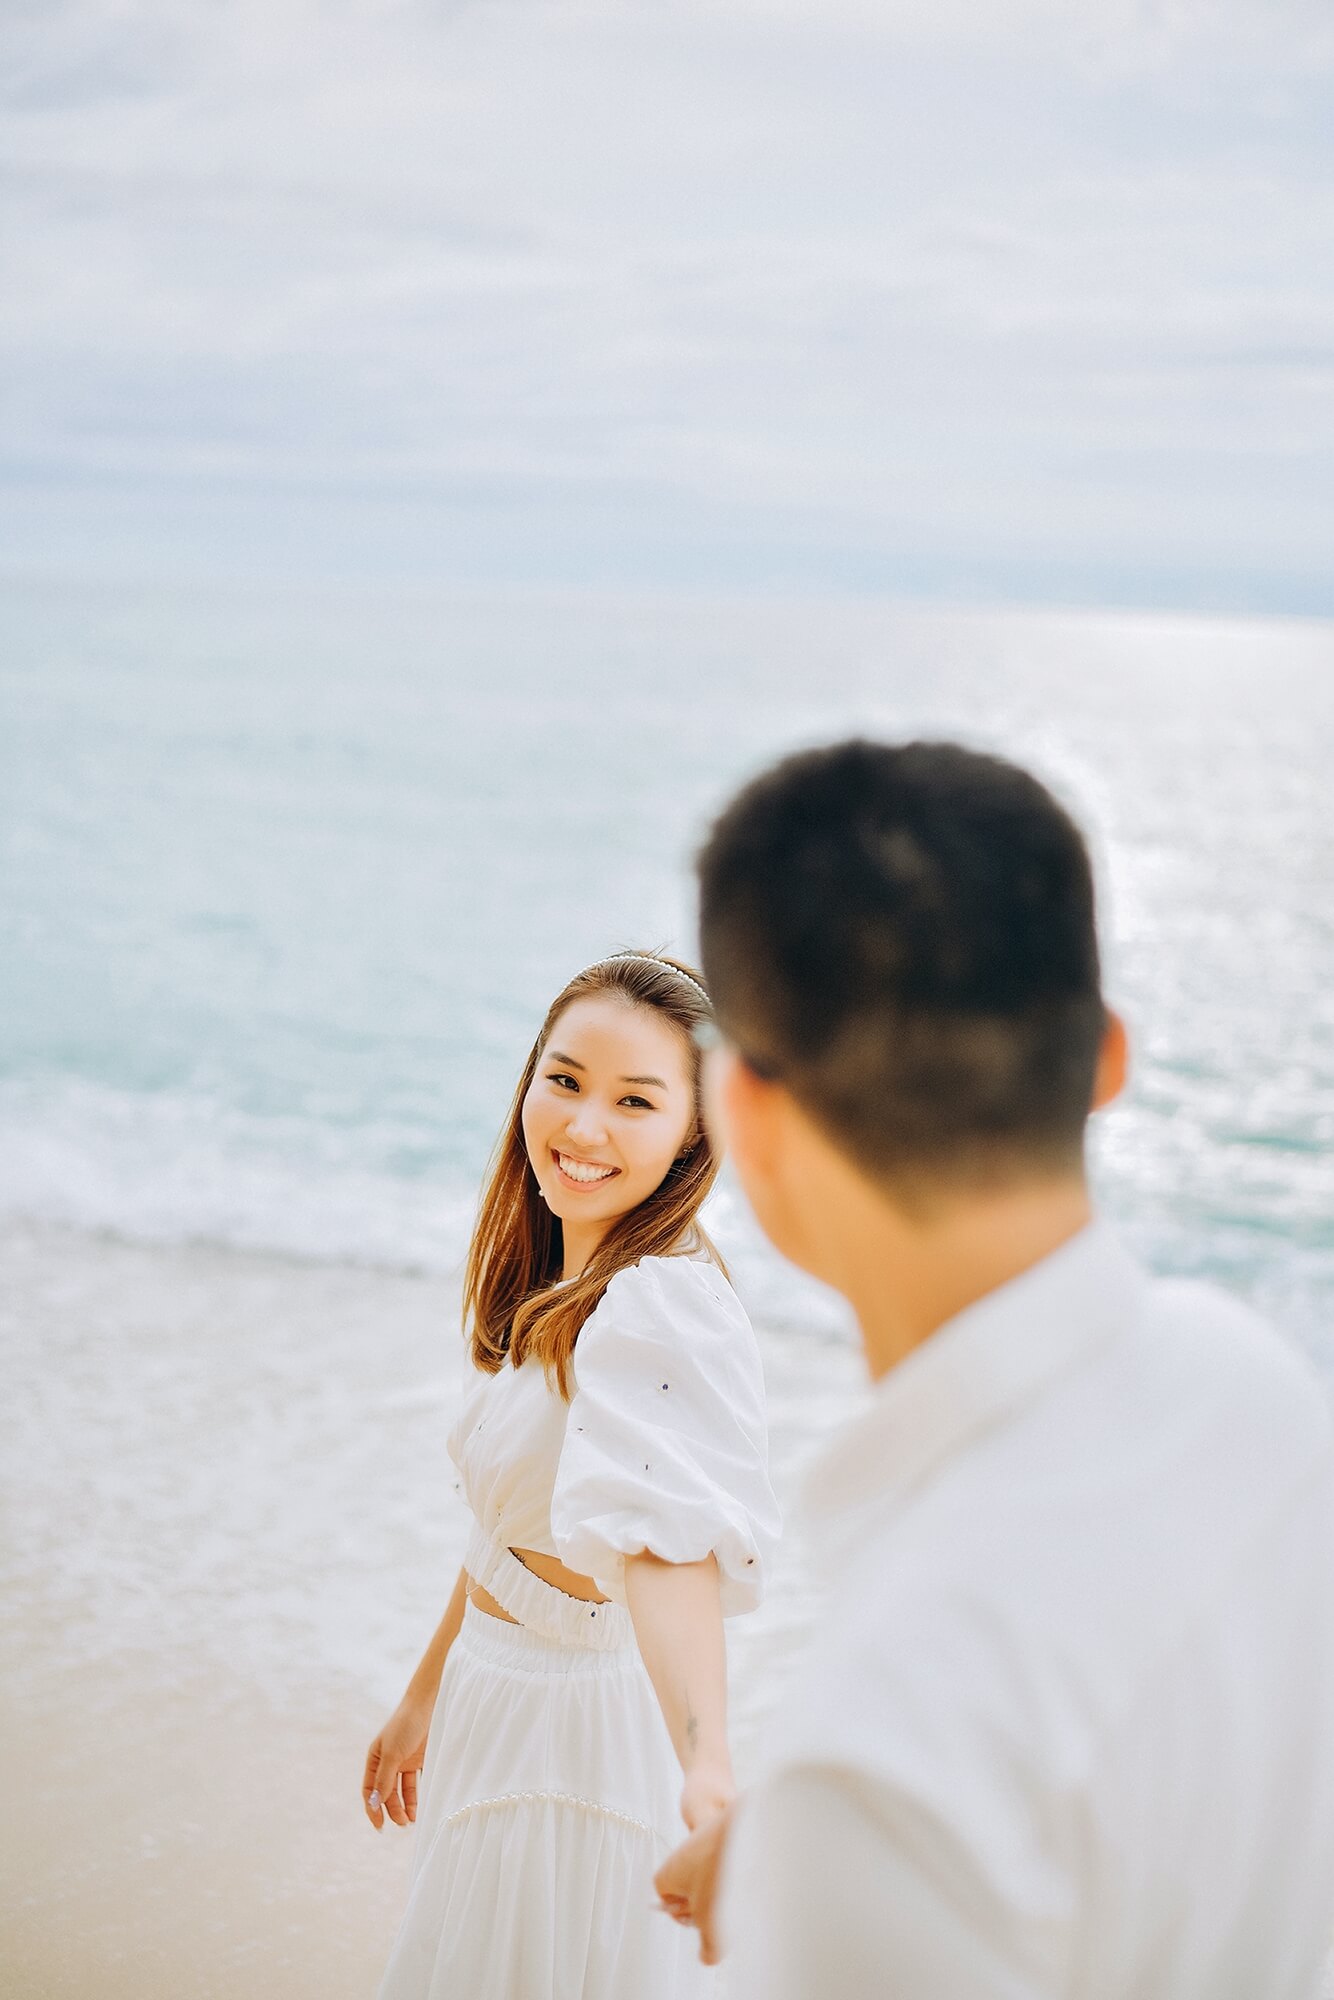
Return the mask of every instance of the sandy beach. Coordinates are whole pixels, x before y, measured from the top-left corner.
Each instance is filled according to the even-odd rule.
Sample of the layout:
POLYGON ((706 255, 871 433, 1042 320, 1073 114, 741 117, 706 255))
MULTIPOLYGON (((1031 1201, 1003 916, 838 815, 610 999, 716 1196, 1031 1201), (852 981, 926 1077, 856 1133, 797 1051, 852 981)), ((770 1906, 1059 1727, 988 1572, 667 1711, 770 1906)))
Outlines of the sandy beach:
POLYGON ((154 1657, 124 1655, 104 1665, 50 1672, 42 1689, 7 1673, 0 1746, 23 1803, 6 1814, 0 1849, 7 1905, 0 1951, 4 1991, 15 2000, 51 2000, 96 1995, 102 2000, 277 1994, 302 1998, 373 1993, 401 1898, 407 1841, 375 1838, 355 1814, 355 1752, 370 1710, 352 1699, 278 1705, 243 1679, 216 1672, 164 1685, 154 1657))
MULTIPOLYGON (((354 1519, 353 1465, 335 1472, 319 1436, 339 1429, 319 1412, 373 1404, 407 1367, 439 1374, 447 1286, 193 1250, 162 1252, 56 1232, 14 1232, 3 1239, 5 1367, 24 1386, 5 1414, 6 1601, 13 1609, 0 1654, 0 1741, 17 1809, 4 1814, 0 1859, 5 1891, 0 1987, 15 2000, 67 1996, 350 1995, 373 1991, 405 1879, 407 1841, 376 1836, 357 1811, 360 1758, 383 1702, 360 1653, 339 1667, 331 1620, 359 1597, 371 1622, 384 1593, 371 1568, 377 1537, 354 1519), (343 1491, 319 1526, 309 1504, 331 1481, 343 1491), (288 1371, 301 1351, 313 1370, 304 1387, 288 1371)), ((381 1527, 412 1443, 413 1412, 399 1411, 397 1444, 374 1473, 381 1527)), ((385 1646, 385 1685, 397 1665, 385 1646)))
MULTIPOLYGON (((193 1246, 150 1248, 58 1229, 10 1227, 0 1238, 0 1337, 11 1394, 1 1417, 6 1624, 0 1644, 0 1749, 15 1802, 0 1831, 0 1988, 9 2000, 236 2000, 262 1993, 350 2000, 373 1993, 401 1903, 409 1838, 367 1826, 357 1799, 365 1745, 401 1688, 457 1574, 466 1523, 442 1445, 460 1375, 455 1290, 450 1281, 193 1246)), ((742 1783, 813 1609, 799 1543, 790 1539, 766 1607, 728 1629, 733 1741, 742 1783)), ((786 1508, 804 1448, 861 1393, 852 1352, 787 1337, 767 1348, 776 1483, 786 1508)))

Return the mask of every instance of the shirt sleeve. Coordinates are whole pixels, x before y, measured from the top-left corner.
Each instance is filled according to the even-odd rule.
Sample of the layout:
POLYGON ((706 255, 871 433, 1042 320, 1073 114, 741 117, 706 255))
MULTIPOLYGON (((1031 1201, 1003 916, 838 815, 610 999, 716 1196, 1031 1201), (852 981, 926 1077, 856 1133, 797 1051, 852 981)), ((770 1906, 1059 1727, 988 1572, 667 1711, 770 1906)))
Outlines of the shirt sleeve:
POLYGON ((716 1267, 688 1258, 654 1257, 617 1273, 579 1334, 572 1360, 575 1384, 551 1504, 552 1537, 562 1562, 593 1579, 611 1599, 625 1605, 624 1557, 647 1550, 674 1564, 702 1560, 712 1552, 718 1559, 722 1615, 733 1616, 758 1606, 782 1525, 769 1478, 762 1360, 751 1323, 725 1276, 716 1267))
POLYGON ((722 1860, 716 1919, 732 2000, 808 2000, 811 1993, 836 1993, 840 2000, 923 2000, 923 1996, 949 1996, 949 2000, 1031 2000, 1041 1986, 968 1888, 972 1876, 962 1853, 958 1873, 938 1865, 939 1828, 920 1838, 912 1804, 870 1796, 864 1774, 848 1768, 795 1765, 781 1769, 739 1801, 722 1860))

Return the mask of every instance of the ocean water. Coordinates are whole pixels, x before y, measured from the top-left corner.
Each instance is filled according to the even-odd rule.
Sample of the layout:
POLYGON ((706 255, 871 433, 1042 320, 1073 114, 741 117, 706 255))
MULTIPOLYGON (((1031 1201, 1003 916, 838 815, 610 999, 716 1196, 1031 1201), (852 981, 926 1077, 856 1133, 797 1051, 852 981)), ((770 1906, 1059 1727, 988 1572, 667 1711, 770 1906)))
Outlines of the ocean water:
MULTIPOLYGON (((487 594, 177 593, 10 583, 0 611, 0 1218, 39 1219, 145 1242, 231 1245, 401 1269, 456 1269, 484 1162, 549 994, 579 965, 620 945, 692 947, 689 857, 712 812, 741 778, 790 746, 853 732, 951 734, 1030 762, 1072 804, 1096 845, 1110 991, 1132 1022, 1136 1067, 1128 1098, 1100 1122, 1094 1149, 1101 1196, 1157 1268, 1210 1273, 1267 1308, 1318 1356, 1329 1360, 1334 1277, 1334 627, 1119 616, 925 612, 864 603, 759 605, 487 594)), ((839 1325, 828 1300, 775 1265, 725 1190, 715 1218, 769 1323, 839 1325)))

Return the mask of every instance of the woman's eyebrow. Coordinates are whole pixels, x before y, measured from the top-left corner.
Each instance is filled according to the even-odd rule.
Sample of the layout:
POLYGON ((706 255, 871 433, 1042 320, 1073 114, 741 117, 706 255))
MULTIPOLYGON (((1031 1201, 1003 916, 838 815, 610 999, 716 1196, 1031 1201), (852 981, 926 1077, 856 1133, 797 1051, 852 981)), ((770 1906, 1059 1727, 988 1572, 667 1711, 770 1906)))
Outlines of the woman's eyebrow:
MULTIPOLYGON (((623 1076, 620 1081, 634 1084, 651 1086, 666 1091, 667 1086, 664 1080, 656 1076, 643 1075, 641 1076, 623 1076)), ((551 1051, 547 1059, 577 1070, 586 1070, 586 1066, 568 1055, 558 1051, 551 1051)))

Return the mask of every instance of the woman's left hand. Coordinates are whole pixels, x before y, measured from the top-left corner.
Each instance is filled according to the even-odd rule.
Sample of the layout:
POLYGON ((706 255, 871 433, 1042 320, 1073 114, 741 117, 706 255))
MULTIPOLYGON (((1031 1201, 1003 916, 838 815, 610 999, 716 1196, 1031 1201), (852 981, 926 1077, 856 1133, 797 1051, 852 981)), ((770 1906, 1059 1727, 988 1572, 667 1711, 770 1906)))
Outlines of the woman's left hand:
POLYGON ((718 1933, 715 1920, 721 1861, 732 1818, 730 1807, 712 1815, 666 1858, 655 1875, 654 1882, 660 1898, 660 1908, 677 1922, 696 1926, 700 1935, 700 1959, 705 1966, 719 1963, 723 1955, 723 1942, 718 1933))

